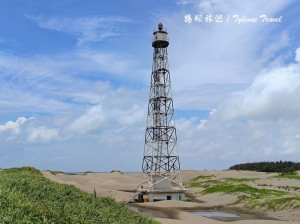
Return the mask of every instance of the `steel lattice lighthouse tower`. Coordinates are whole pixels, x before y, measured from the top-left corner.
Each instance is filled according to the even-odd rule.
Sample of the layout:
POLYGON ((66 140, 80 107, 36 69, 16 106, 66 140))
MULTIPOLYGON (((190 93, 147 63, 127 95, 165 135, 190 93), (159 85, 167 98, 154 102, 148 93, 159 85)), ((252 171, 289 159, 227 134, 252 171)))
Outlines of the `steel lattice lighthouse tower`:
MULTIPOLYGON (((169 44, 168 34, 162 23, 158 23, 158 29, 154 30, 153 34, 152 47, 154 48, 149 101, 148 107, 147 122, 145 137, 144 154, 143 158, 142 169, 150 186, 150 189, 157 191, 170 191, 183 190, 182 186, 182 182, 180 174, 180 165, 177 147, 177 137, 174 119, 174 112, 172 95, 171 90, 171 84, 168 60, 167 48, 169 44)), ((168 199, 173 199, 170 195, 168 199)), ((179 199, 183 197, 179 195, 179 199)))

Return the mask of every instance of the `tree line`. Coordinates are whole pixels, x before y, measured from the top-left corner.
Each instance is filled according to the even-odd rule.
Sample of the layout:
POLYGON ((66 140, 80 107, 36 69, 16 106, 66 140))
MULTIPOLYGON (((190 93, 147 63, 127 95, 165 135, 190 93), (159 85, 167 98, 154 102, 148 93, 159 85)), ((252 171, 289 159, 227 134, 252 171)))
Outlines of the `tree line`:
POLYGON ((264 172, 270 172, 289 173, 298 170, 300 170, 300 163, 297 162, 297 163, 289 161, 278 161, 276 162, 258 162, 239 164, 230 167, 229 169, 232 170, 246 170, 264 172))

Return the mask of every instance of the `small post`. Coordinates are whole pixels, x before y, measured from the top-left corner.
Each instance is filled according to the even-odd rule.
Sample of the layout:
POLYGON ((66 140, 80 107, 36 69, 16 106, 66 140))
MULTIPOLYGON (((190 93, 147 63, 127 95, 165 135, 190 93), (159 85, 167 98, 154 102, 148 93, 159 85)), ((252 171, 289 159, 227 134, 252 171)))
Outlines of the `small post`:
POLYGON ((96 199, 97 197, 97 196, 95 188, 94 187, 94 191, 93 194, 96 199))

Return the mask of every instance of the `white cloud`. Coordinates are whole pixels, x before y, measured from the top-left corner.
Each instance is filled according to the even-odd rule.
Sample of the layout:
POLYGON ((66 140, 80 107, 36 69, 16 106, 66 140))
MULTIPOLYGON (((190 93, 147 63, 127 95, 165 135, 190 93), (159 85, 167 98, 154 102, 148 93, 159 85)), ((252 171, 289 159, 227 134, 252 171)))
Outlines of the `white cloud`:
POLYGON ((264 70, 257 76, 255 78, 253 82, 246 90, 235 93, 229 100, 225 101, 224 105, 220 107, 219 112, 223 118, 231 120, 242 119, 267 120, 290 119, 294 119, 300 117, 300 104, 298 98, 300 94, 300 64, 296 63, 292 63, 286 66, 271 68, 268 70, 264 70))
POLYGON ((2 140, 6 139, 6 143, 2 141, 2 143, 7 144, 11 142, 14 144, 20 144, 27 145, 27 143, 32 143, 39 142, 46 143, 52 140, 57 140, 59 136, 59 128, 51 128, 44 126, 38 126, 42 123, 49 125, 52 125, 48 123, 47 124, 46 120, 43 121, 39 119, 33 117, 27 118, 23 117, 19 117, 16 121, 7 121, 4 125, 0 125, 0 136, 2 140))
POLYGON ((196 127, 199 129, 204 129, 208 120, 202 120, 204 119, 200 120, 200 124, 196 127))
POLYGON ((84 50, 86 51, 78 51, 77 53, 81 58, 90 60, 91 61, 95 62, 99 69, 100 70, 115 74, 126 74, 126 77, 130 76, 130 74, 134 74, 135 76, 135 72, 133 72, 134 68, 134 61, 129 59, 122 55, 110 53, 104 53, 100 51, 84 50))
MULTIPOLYGON (((273 42, 264 48, 261 55, 259 62, 259 63, 263 64, 269 61, 270 59, 273 60, 279 50, 284 48, 290 45, 290 39, 289 34, 285 31, 281 33, 281 34, 278 41, 273 42)), ((278 55, 274 62, 277 63, 278 59, 278 55)))
POLYGON ((264 131, 260 130, 257 130, 252 133, 252 137, 255 139, 259 139, 265 137, 266 133, 264 131))
POLYGON ((211 110, 232 94, 233 92, 245 89, 245 84, 218 84, 209 83, 193 87, 180 90, 174 91, 174 105, 176 109, 191 110, 211 110))
POLYGON ((30 128, 29 131, 28 141, 32 143, 37 142, 48 142, 52 140, 57 139, 59 135, 58 129, 48 128, 44 126, 40 126, 42 127, 32 128, 30 128))
POLYGON ((67 61, 63 62, 59 59, 55 60, 44 56, 35 56, 28 58, 24 58, 6 54, 0 52, 0 72, 1 76, 0 81, 1 86, 0 101, 3 108, 9 112, 22 111, 30 111, 32 112, 41 111, 50 113, 55 111, 63 111, 68 109, 71 107, 60 99, 59 92, 63 89, 68 92, 68 88, 61 88, 67 86, 74 81, 70 76, 70 74, 64 72, 64 69, 69 66, 67 61))
MULTIPOLYGON (((260 23, 239 25, 232 22, 219 24, 215 23, 207 24, 205 22, 199 23, 194 21, 190 24, 184 23, 184 15, 190 13, 193 17, 197 14, 223 14, 224 16, 236 14, 243 16, 254 17, 258 16, 262 13, 271 16, 280 16, 283 9, 289 5, 292 1, 253 1, 249 0, 240 2, 231 0, 227 1, 214 0, 212 1, 193 1, 194 7, 187 6, 180 11, 173 14, 157 15, 157 20, 162 20, 167 28, 170 40, 169 55, 170 70, 172 78, 172 85, 175 91, 182 91, 192 89, 201 91, 202 85, 210 84, 213 85, 217 84, 214 89, 218 91, 219 85, 232 84, 248 84, 252 81, 255 74, 275 59, 278 52, 286 48, 291 43, 288 31, 281 30, 279 25, 260 23)), ((211 95, 202 95, 209 99, 211 95)))
POLYGON ((79 108, 82 106, 75 103, 90 103, 95 104, 99 103, 109 87, 108 81, 103 81, 115 76, 126 75, 126 81, 130 75, 131 80, 140 79, 141 76, 136 76, 134 70, 134 62, 121 55, 117 55, 94 51, 86 49, 85 51, 75 52, 64 55, 58 55, 50 57, 45 55, 38 55, 26 58, 11 55, 0 52, 0 81, 1 87, 0 100, 3 110, 8 112, 21 111, 52 113, 65 113, 75 108, 79 108))
POLYGON ((177 1, 176 4, 179 5, 187 5, 194 4, 194 2, 189 0, 190 1, 186 0, 182 0, 184 1, 177 1))
POLYGON ((238 163, 260 161, 265 161, 288 160, 295 161, 298 157, 300 145, 299 139, 295 137, 299 132, 300 119, 286 122, 279 121, 275 122, 257 121, 240 122, 236 121, 225 122, 222 120, 211 118, 205 122, 205 126, 201 126, 202 122, 192 118, 190 119, 180 120, 176 121, 178 137, 179 153, 181 160, 182 169, 225 169, 232 165, 238 163))
POLYGON ((58 31, 72 35, 76 37, 78 41, 78 46, 86 42, 98 42, 103 40, 106 38, 114 36, 118 36, 122 31, 120 28, 119 23, 132 23, 132 20, 126 18, 118 17, 82 17, 78 18, 62 17, 55 16, 57 17, 46 18, 41 16, 25 15, 26 18, 37 23, 41 28, 58 31))
POLYGON ((0 125, 0 133, 6 131, 10 130, 11 131, 15 134, 19 134, 21 129, 21 126, 29 119, 27 119, 24 117, 19 117, 15 122, 13 121, 9 121, 4 124, 5 125, 0 125))
POLYGON ((137 127, 142 124, 146 124, 146 102, 143 102, 143 97, 141 93, 144 93, 144 91, 140 91, 122 88, 114 90, 109 88, 99 104, 94 105, 90 107, 70 124, 66 132, 73 133, 81 134, 96 133, 102 133, 109 132, 113 130, 131 127, 137 127))
POLYGON ((102 127, 103 129, 102 125, 106 123, 105 115, 103 112, 103 110, 101 104, 99 104, 88 109, 86 113, 77 119, 71 124, 70 129, 71 132, 81 133, 81 134, 97 129, 102 127))
POLYGON ((300 94, 300 64, 297 62, 262 70, 255 78, 251 85, 243 91, 237 92, 225 99, 223 103, 218 106, 218 109, 210 111, 209 119, 200 121, 194 118, 186 119, 181 119, 176 122, 178 131, 179 146, 179 152, 182 158, 183 163, 196 164, 199 158, 206 158, 198 165, 203 168, 210 169, 214 168, 218 166, 225 168, 237 163, 256 161, 261 161, 288 160, 295 161, 298 157, 300 150, 299 132, 300 120, 300 104, 297 99, 300 94), (213 165, 210 161, 214 161, 213 165))

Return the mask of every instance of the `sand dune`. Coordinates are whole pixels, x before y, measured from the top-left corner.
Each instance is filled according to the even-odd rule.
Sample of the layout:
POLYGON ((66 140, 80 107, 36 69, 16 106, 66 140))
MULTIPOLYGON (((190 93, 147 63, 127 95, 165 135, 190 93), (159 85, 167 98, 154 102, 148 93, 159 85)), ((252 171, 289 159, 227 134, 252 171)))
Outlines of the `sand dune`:
MULTIPOLYGON (((245 211, 242 205, 232 205, 239 197, 235 194, 216 193, 203 195, 198 192, 204 189, 198 188, 190 188, 189 193, 199 202, 173 201, 165 201, 142 203, 133 205, 142 208, 164 211, 166 214, 170 214, 168 218, 154 218, 164 224, 192 224, 196 223, 211 224, 231 223, 240 224, 283 224, 300 223, 300 210, 288 208, 278 211, 251 210, 254 214, 252 218, 230 222, 220 221, 200 216, 187 211, 187 210, 204 209, 211 209, 220 208, 223 210, 229 209, 239 211, 245 211)), ((98 197, 105 196, 112 196, 116 201, 123 202, 131 196, 137 185, 144 181, 144 176, 140 173, 121 173, 117 172, 111 173, 88 173, 84 175, 72 175, 58 174, 54 175, 47 171, 42 172, 45 177, 56 182, 66 184, 73 185, 78 188, 89 193, 93 193, 95 188, 98 197)), ((247 182, 248 185, 258 188, 272 189, 286 191, 293 196, 299 195, 300 191, 296 190, 300 185, 300 181, 291 179, 286 179, 274 178, 277 174, 272 174, 260 172, 242 171, 235 171, 231 170, 225 171, 200 171, 186 170, 182 172, 183 183, 187 183, 196 177, 201 175, 206 176, 212 176, 211 179, 218 180, 223 180, 227 178, 256 178, 256 181, 247 182), (286 186, 294 187, 292 191, 286 186)))

